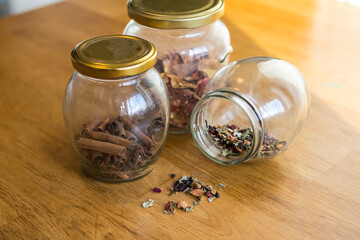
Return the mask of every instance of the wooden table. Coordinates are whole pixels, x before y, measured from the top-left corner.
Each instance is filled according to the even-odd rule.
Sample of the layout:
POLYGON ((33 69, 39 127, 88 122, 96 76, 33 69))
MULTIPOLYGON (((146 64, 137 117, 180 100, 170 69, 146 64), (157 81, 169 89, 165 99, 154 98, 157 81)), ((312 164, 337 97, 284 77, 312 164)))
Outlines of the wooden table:
POLYGON ((66 84, 73 71, 70 61, 70 51, 78 42, 97 35, 121 33, 128 20, 125 1, 109 0, 98 1, 94 0, 72 0, 20 15, 0 19, 0 84, 0 239, 249 239, 360 239, 360 80, 359 60, 360 50, 360 8, 332 0, 279 0, 275 1, 257 0, 227 1, 226 14, 223 18, 231 33, 234 50, 232 60, 258 55, 265 55, 281 58, 294 64, 302 70, 312 90, 312 106, 307 125, 301 135, 286 153, 271 161, 233 166, 222 166, 208 160, 196 147, 190 135, 168 137, 167 142, 156 168, 150 175, 138 181, 124 184, 107 184, 85 177, 70 147, 62 116, 62 98, 66 84), (170 173, 194 175, 206 183, 213 184, 221 182, 228 186, 221 192, 221 198, 212 203, 204 202, 191 213, 179 212, 175 215, 166 215, 162 213, 164 205, 169 199, 180 200, 184 195, 167 196, 167 190, 172 184, 170 173), (147 209, 141 208, 141 203, 149 198, 155 199, 155 206, 147 209), (166 193, 156 194, 150 190, 155 187, 162 187, 166 193))

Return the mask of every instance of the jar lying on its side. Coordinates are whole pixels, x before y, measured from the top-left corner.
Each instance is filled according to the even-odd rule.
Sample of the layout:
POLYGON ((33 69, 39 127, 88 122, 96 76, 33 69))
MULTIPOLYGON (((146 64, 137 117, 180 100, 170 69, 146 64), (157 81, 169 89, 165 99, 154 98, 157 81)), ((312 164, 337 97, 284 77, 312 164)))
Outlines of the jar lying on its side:
POLYGON ((85 171, 97 179, 104 181, 115 182, 130 181, 146 175, 152 170, 158 158, 165 141, 169 122, 169 103, 167 89, 159 74, 153 67, 156 62, 156 49, 152 44, 140 38, 120 35, 111 35, 92 38, 81 43, 74 48, 71 54, 73 66, 76 70, 67 86, 63 103, 63 113, 72 146, 76 155, 85 171))
POLYGON ((129 22, 124 31, 124 34, 129 35, 138 36, 148 40, 154 44, 159 51, 158 60, 155 67, 160 73, 167 85, 170 96, 171 113, 170 118, 170 133, 187 133, 189 129, 190 118, 193 108, 200 98, 206 85, 214 74, 223 66, 228 62, 228 57, 232 50, 230 43, 230 37, 228 29, 219 19, 224 13, 224 0, 169 0, 165 1, 159 0, 146 1, 136 0, 128 0, 128 9, 129 17, 133 19, 129 22))
POLYGON ((216 162, 224 164, 234 164, 258 158, 268 158, 276 156, 288 148, 305 125, 310 105, 310 93, 303 76, 297 68, 287 62, 278 59, 263 57, 257 57, 231 63, 221 69, 211 80, 204 91, 205 95, 194 108, 191 118, 191 129, 194 140, 205 155, 216 162))

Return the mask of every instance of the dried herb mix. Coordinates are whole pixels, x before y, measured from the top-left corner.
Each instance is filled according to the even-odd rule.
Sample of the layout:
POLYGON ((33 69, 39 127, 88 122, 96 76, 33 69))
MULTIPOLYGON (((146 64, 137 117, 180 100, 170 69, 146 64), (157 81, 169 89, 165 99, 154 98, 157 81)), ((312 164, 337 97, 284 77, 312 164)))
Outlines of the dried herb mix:
POLYGON ((220 198, 220 194, 215 190, 213 189, 211 185, 206 185, 201 181, 199 181, 195 178, 184 175, 183 177, 174 183, 170 189, 171 191, 169 195, 170 197, 173 193, 182 192, 188 195, 194 196, 195 200, 193 203, 193 206, 188 206, 184 201, 177 203, 171 201, 166 204, 164 213, 169 214, 175 212, 169 211, 169 206, 176 206, 182 209, 187 212, 193 211, 195 206, 199 205, 203 200, 203 195, 207 196, 209 202, 211 203, 215 198, 220 198))
POLYGON ((214 60, 209 59, 208 55, 195 54, 193 55, 183 55, 173 50, 157 61, 155 67, 160 73, 167 85, 170 96, 171 113, 170 118, 170 127, 181 129, 188 129, 189 127, 191 113, 194 107, 199 100, 207 84, 211 80, 209 74, 219 67, 219 63, 214 60))
POLYGON ((126 116, 117 116, 119 117, 108 116, 104 121, 97 118, 91 119, 81 130, 76 141, 76 145, 79 150, 83 158, 91 167, 100 171, 99 177, 109 179, 128 179, 134 177, 138 174, 137 170, 141 169, 152 158, 155 147, 155 132, 164 127, 164 124, 161 117, 156 117, 148 124, 142 127, 138 127, 139 123, 135 122, 126 116))
MULTIPOLYGON (((242 129, 236 125, 231 125, 227 124, 222 126, 218 125, 210 126, 212 125, 207 125, 207 132, 210 136, 216 147, 218 147, 221 151, 223 156, 226 157, 233 155, 239 155, 243 154, 251 149, 253 141, 253 130, 250 128, 244 128, 242 129)), ((269 136, 266 131, 264 135, 264 140, 261 148, 258 154, 258 157, 268 156, 272 156, 276 154, 286 146, 286 141, 280 141, 273 137, 269 136)))
MULTIPOLYGON (((195 178, 184 175, 182 178, 174 182, 173 186, 170 188, 170 192, 169 197, 174 193, 182 192, 186 194, 194 197, 193 206, 189 206, 187 202, 185 201, 176 202, 172 200, 169 201, 165 204, 163 213, 167 214, 175 214, 177 209, 181 209, 186 212, 190 212, 194 211, 195 206, 196 206, 203 202, 203 195, 207 196, 208 202, 212 203, 215 199, 220 198, 220 194, 211 186, 206 185, 201 181, 199 181, 195 178)), ((150 199, 142 204, 143 207, 146 208, 152 205, 154 201, 150 199)), ((153 189, 153 192, 159 192, 154 190, 157 189, 161 189, 156 187, 153 189)), ((172 179, 175 174, 171 174, 172 179)), ((225 187, 225 185, 221 184, 222 185, 225 187)))

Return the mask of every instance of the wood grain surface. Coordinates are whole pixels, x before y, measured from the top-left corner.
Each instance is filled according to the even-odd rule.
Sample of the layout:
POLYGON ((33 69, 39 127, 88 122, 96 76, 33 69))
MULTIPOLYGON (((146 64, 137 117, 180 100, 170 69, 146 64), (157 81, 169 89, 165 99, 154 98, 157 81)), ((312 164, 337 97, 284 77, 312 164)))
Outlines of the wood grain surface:
POLYGON ((289 61, 302 70, 312 91, 312 105, 308 122, 303 132, 288 151, 274 160, 233 166, 222 166, 208 160, 196 147, 190 135, 169 136, 159 161, 151 174, 135 182, 123 184, 106 184, 87 177, 83 172, 70 147, 62 116, 62 98, 65 87, 73 71, 70 60, 70 51, 78 42, 94 36, 122 32, 128 20, 125 0, 74 0, 60 3, 27 13, 0 19, 0 135, 0 239, 242 239, 360 239, 360 80, 359 66, 360 44, 360 8, 332 0, 279 0, 275 1, 259 0, 226 1, 226 14, 223 19, 230 31, 234 52, 231 56, 231 60, 254 56, 273 56, 289 61), (208 184, 224 183, 227 187, 221 192, 221 198, 212 203, 204 202, 192 213, 179 212, 175 216, 162 214, 163 206, 169 199, 182 200, 183 193, 170 197, 166 193, 155 194, 150 190, 156 186, 167 190, 172 184, 170 173, 194 175, 208 184), (150 198, 155 200, 155 206, 144 210, 140 204, 150 198))

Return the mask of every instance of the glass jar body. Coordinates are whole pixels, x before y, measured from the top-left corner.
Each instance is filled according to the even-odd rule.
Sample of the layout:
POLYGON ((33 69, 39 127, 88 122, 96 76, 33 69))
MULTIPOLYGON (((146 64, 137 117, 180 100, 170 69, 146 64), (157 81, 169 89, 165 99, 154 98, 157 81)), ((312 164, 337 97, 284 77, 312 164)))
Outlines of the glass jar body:
POLYGON ((228 57, 232 50, 230 43, 230 36, 227 27, 219 20, 205 26, 191 29, 157 29, 144 26, 131 19, 124 31, 124 34, 141 37, 148 40, 154 44, 158 50, 158 60, 155 68, 159 71, 169 90, 171 111, 170 118, 170 133, 187 133, 189 129, 190 118, 193 108, 200 98, 206 85, 214 74, 223 66, 228 62, 228 57))
POLYGON ((302 75, 296 67, 282 60, 264 57, 258 57, 231 63, 221 69, 211 80, 204 91, 204 96, 194 109, 191 121, 191 128, 193 136, 199 147, 208 157, 217 162, 225 164, 233 164, 247 161, 251 159, 268 158, 274 157, 286 150, 299 134, 305 124, 310 106, 310 92, 302 75))
POLYGON ((136 76, 113 79, 101 79, 89 77, 75 71, 67 86, 63 101, 63 113, 71 144, 75 153, 83 168, 87 173, 99 180, 110 182, 119 182, 135 180, 151 172, 159 156, 165 141, 169 122, 169 103, 167 89, 156 69, 152 68, 147 71, 136 76))

